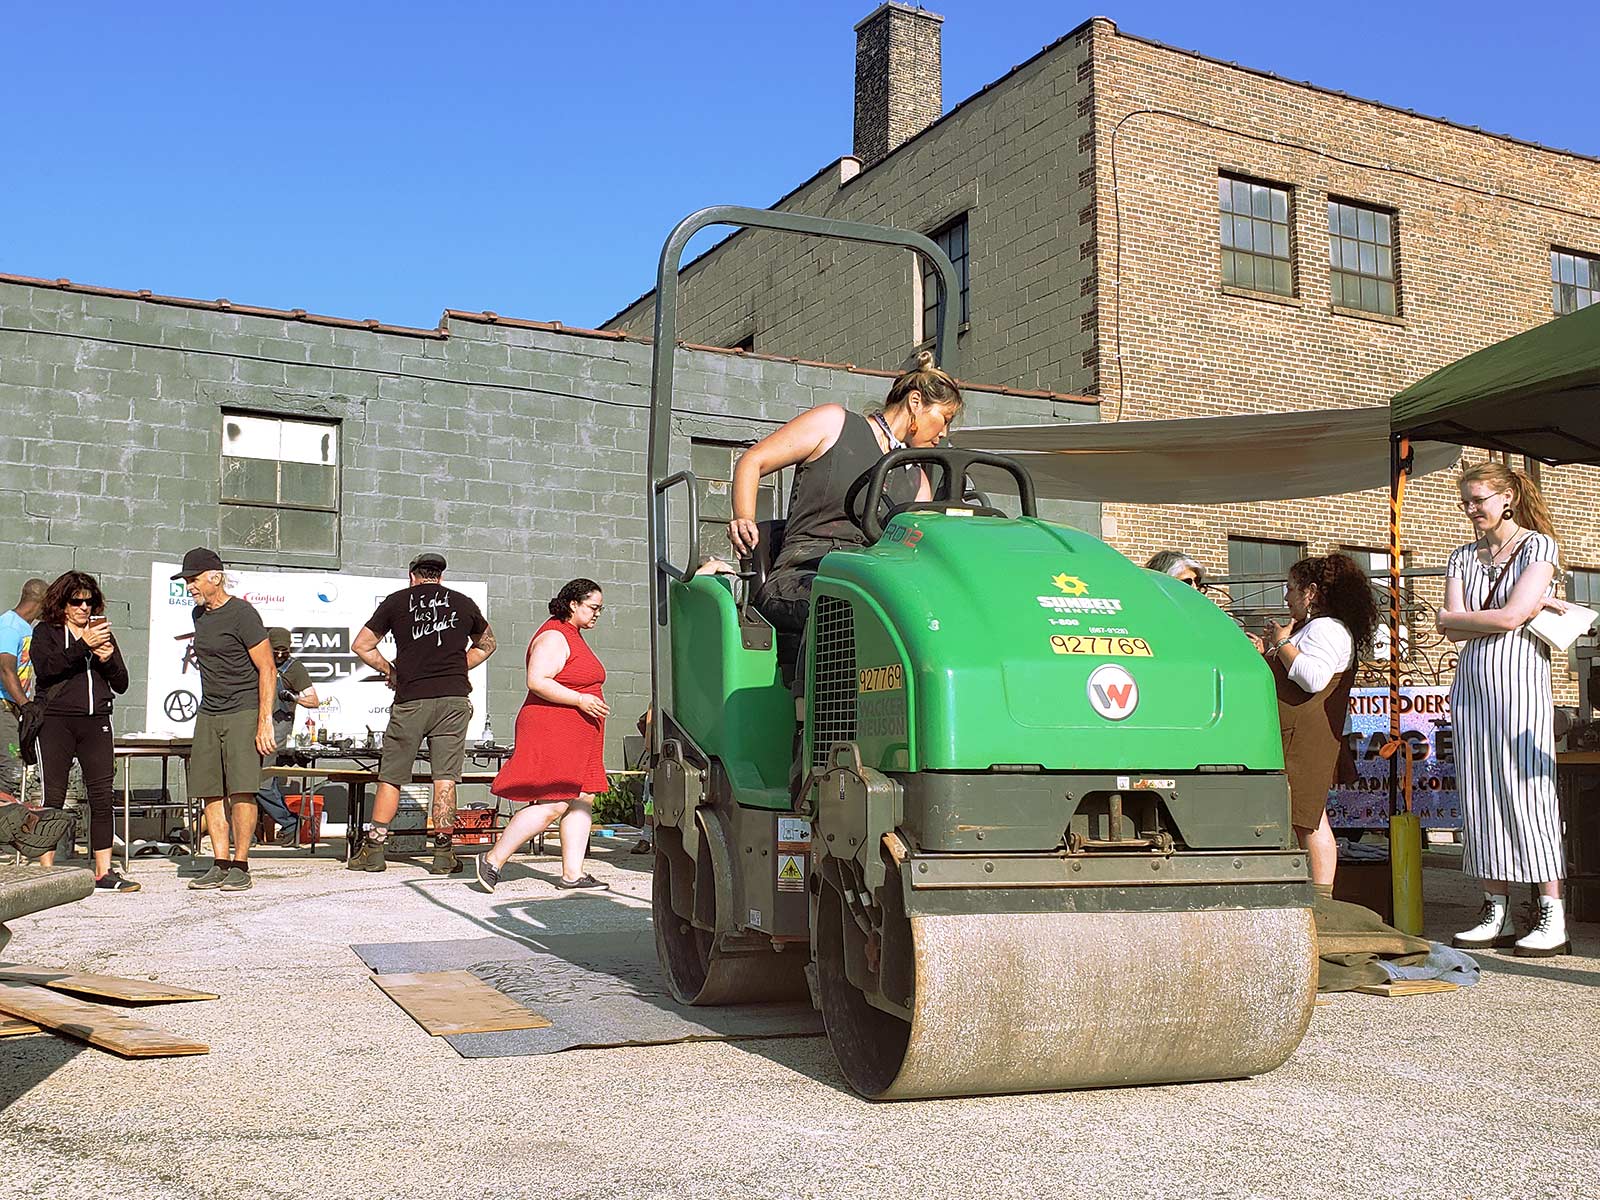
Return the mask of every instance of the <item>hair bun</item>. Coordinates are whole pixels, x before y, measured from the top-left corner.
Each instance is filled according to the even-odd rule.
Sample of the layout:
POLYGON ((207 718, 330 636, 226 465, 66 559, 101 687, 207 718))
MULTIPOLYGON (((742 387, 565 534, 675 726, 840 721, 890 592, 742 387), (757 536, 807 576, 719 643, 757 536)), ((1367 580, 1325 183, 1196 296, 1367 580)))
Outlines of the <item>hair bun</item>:
POLYGON ((936 369, 936 361, 932 352, 928 350, 921 350, 916 357, 916 370, 927 370, 936 369))

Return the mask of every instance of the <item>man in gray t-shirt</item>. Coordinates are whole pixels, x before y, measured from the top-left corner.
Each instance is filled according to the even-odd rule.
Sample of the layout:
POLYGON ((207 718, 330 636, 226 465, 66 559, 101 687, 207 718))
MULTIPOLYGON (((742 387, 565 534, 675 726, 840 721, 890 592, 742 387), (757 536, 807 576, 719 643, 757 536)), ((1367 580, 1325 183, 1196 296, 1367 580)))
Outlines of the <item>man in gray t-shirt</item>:
POLYGON ((196 661, 202 684, 200 711, 196 719, 187 776, 190 793, 201 800, 214 855, 214 866, 189 884, 190 889, 246 890, 252 886, 247 856, 259 813, 255 795, 261 781, 262 757, 276 751, 272 720, 277 672, 264 625, 253 605, 227 593, 222 561, 214 551, 198 547, 186 554, 179 574, 197 605, 194 611, 196 661))

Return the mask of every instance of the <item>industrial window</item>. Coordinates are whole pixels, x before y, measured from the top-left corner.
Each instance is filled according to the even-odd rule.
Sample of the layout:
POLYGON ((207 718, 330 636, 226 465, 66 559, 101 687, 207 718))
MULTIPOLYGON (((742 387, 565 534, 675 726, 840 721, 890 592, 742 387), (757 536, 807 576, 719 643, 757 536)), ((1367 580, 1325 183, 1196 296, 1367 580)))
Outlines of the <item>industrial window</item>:
MULTIPOLYGON (((1573 568, 1568 570, 1566 577, 1566 597, 1569 601, 1592 608, 1600 606, 1600 570, 1592 569, 1573 568)), ((1600 643, 1600 636, 1592 632, 1578 640, 1569 652, 1569 669, 1575 672, 1579 669, 1577 648, 1581 646, 1594 646, 1600 643)))
POLYGON ((1553 249, 1551 255, 1552 305, 1555 315, 1567 315, 1600 300, 1600 259, 1569 251, 1553 249))
MULTIPOLYGON (((716 556, 732 562, 733 552, 727 538, 727 526, 732 517, 732 487, 733 469, 739 457, 749 447, 747 443, 696 438, 691 440, 691 467, 698 485, 699 549, 701 557, 716 556)), ((776 514, 777 487, 784 475, 769 476, 757 490, 756 521, 771 520, 776 514)))
POLYGON ((222 415, 221 502, 221 549, 247 561, 280 563, 302 560, 336 564, 339 548, 339 425, 335 422, 310 421, 224 411, 222 415))
POLYGON ((1268 293, 1293 295, 1293 283, 1290 246, 1290 200, 1287 188, 1224 176, 1218 182, 1222 281, 1224 285, 1268 293))
POLYGON ((1235 609, 1262 610, 1278 613, 1287 611, 1282 589, 1291 565, 1305 556, 1305 543, 1245 538, 1230 536, 1228 540, 1228 575, 1231 581, 1229 587, 1235 609))
POLYGON ((1397 316, 1397 295, 1395 281, 1395 219, 1392 213, 1331 199, 1328 205, 1329 252, 1332 303, 1336 306, 1393 316, 1397 316))
MULTIPOLYGON (((968 217, 964 214, 957 219, 928 235, 949 257, 956 272, 959 289, 959 324, 966 324, 970 319, 969 298, 969 268, 968 217)), ((922 307, 921 340, 933 339, 938 329, 942 302, 939 293, 939 278, 932 264, 924 259, 921 263, 921 299, 922 307)))

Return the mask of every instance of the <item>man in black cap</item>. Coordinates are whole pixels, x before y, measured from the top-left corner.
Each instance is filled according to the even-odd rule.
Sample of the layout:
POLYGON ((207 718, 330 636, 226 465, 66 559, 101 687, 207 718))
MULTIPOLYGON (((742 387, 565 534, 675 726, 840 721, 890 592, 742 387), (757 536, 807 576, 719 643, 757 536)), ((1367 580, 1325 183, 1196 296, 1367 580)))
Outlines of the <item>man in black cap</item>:
MULTIPOLYGON (((273 712, 274 737, 280 749, 290 744, 297 708, 318 709, 320 699, 304 664, 292 658, 292 634, 287 628, 274 627, 267 630, 277 675, 276 701, 273 712)), ((280 846, 296 845, 299 820, 287 809, 281 781, 277 776, 264 773, 256 797, 257 804, 279 828, 275 841, 280 846)), ((276 766, 290 765, 288 758, 280 753, 275 760, 276 766)))
POLYGON ((244 891, 252 886, 247 856, 259 812, 254 796, 260 784, 263 756, 276 752, 272 720, 277 674, 265 627, 253 605, 227 592, 222 560, 212 549, 196 548, 188 551, 174 580, 183 579, 194 601, 194 649, 202 693, 186 775, 190 792, 200 799, 213 849, 214 865, 188 886, 196 890, 244 891))
POLYGON ((418 555, 410 564, 410 587, 387 596, 357 635, 351 648, 357 657, 384 676, 395 693, 389 723, 385 731, 370 830, 346 866, 351 870, 384 871, 385 842, 398 806, 400 787, 411 782, 414 762, 424 737, 428 740, 433 792, 432 818, 434 853, 431 873, 452 874, 462 870, 451 843, 456 810, 455 790, 463 769, 467 729, 471 714, 469 671, 488 658, 497 647, 493 631, 472 598, 441 585, 447 561, 435 552, 418 555), (382 637, 392 632, 397 647, 393 664, 377 648, 382 637))

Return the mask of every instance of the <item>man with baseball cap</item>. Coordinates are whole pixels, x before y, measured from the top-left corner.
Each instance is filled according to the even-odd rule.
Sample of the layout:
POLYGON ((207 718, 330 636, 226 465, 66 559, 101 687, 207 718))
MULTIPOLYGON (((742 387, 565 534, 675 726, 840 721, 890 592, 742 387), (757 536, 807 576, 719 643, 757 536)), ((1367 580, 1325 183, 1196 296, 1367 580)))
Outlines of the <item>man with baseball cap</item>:
POLYGON ((260 784, 263 756, 276 752, 272 720, 277 674, 266 630, 253 605, 227 592, 222 559, 211 549, 199 547, 186 552, 180 571, 170 578, 183 580, 194 602, 194 654, 201 681, 201 699, 186 776, 190 792, 200 799, 213 849, 214 865, 188 886, 196 890, 244 891, 253 886, 247 857, 259 810, 254 796, 260 784))
POLYGON ((446 559, 432 552, 418 555, 410 564, 409 586, 386 597, 356 636, 351 648, 357 657, 384 676, 395 693, 389 722, 385 731, 370 830, 346 866, 351 870, 384 871, 385 842, 398 807, 400 787, 411 782, 414 763, 424 737, 428 741, 433 791, 432 822, 435 846, 431 873, 452 874, 462 869, 451 844, 456 810, 455 790, 464 766, 466 734, 471 714, 469 671, 487 659, 497 647, 493 631, 472 598, 441 585, 446 559), (389 662, 378 649, 384 635, 393 634, 396 647, 395 662, 389 662))

